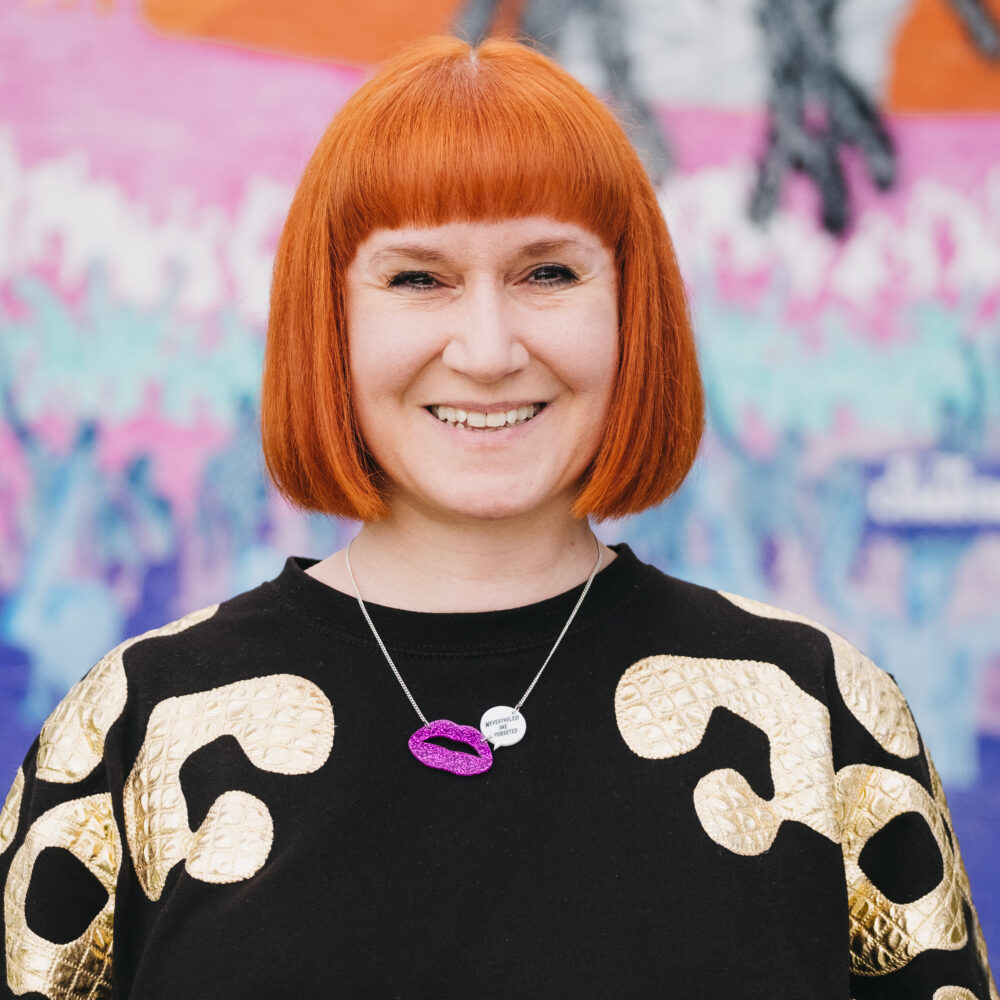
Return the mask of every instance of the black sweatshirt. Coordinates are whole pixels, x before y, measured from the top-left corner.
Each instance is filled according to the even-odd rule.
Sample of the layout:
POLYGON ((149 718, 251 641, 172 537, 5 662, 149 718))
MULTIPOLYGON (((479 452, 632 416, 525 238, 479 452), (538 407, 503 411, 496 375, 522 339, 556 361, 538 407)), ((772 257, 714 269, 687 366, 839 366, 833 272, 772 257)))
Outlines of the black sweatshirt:
MULTIPOLYGON (((523 709, 528 733, 516 746, 497 748, 488 771, 465 777, 427 767, 410 754, 408 737, 421 726, 352 599, 304 574, 309 560, 290 560, 276 580, 117 647, 74 688, 47 721, 0 813, 0 860, 6 963, 0 996, 179 998, 533 1000, 537 998, 822 1000, 985 1000, 996 995, 940 784, 895 683, 837 635, 786 612, 670 578, 618 546, 618 558, 599 574, 576 620, 523 709)), ((516 704, 546 656, 581 590, 532 605, 486 613, 427 614, 370 606, 373 619, 426 718, 476 726, 486 708, 516 704)))

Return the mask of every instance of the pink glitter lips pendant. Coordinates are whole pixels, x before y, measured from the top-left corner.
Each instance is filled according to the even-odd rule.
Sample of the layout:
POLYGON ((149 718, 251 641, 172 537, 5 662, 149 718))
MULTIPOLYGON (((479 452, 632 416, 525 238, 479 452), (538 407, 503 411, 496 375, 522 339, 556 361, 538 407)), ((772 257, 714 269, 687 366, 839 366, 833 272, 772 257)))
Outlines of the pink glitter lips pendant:
POLYGON ((459 725, 449 720, 441 719, 420 728, 409 739, 409 749, 417 760, 429 767, 445 770, 460 776, 469 776, 483 773, 491 767, 493 759, 491 748, 479 730, 472 726, 459 725), (442 737, 467 744, 475 751, 475 755, 449 749, 426 741, 435 737, 442 737))

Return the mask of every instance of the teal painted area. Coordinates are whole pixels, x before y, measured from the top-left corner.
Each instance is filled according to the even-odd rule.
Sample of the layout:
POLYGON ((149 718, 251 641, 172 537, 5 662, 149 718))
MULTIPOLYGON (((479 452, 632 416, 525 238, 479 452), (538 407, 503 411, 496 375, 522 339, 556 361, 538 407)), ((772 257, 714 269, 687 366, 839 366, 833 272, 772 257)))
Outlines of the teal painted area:
MULTIPOLYGON (((23 279, 12 286, 20 318, 5 315, 0 333, 0 402, 31 489, 3 529, 16 548, 6 557, 17 570, 15 587, 0 590, 0 671, 27 661, 27 682, 19 690, 16 715, 25 732, 37 727, 62 695, 92 664, 122 639, 186 613, 190 602, 211 603, 274 576, 289 553, 276 535, 275 504, 265 489, 256 414, 263 336, 227 308, 198 322, 185 320, 169 296, 148 310, 114 301, 101 274, 95 271, 80 304, 70 308, 42 279, 23 279), (198 469, 197 478, 180 484, 186 511, 175 506, 177 471, 159 466, 186 456, 198 461, 176 463, 181 472, 198 469), (103 443, 130 426, 114 462, 101 461, 103 443), (54 417, 68 426, 68 441, 54 443, 47 425, 54 417), (213 435, 205 441, 196 433, 163 440, 174 429, 195 426, 213 435), (164 494, 165 480, 175 492, 164 494)), ((332 552, 345 528, 322 518, 303 518, 296 536, 305 554, 332 552)))
POLYGON ((972 306, 950 309, 936 300, 908 304, 902 317, 907 336, 882 343, 875 340, 848 311, 831 303, 808 331, 788 322, 783 315, 784 303, 775 295, 767 296, 756 310, 721 300, 708 281, 694 287, 694 309, 715 427, 723 434, 739 437, 749 408, 755 411, 770 430, 806 436, 830 432, 839 413, 847 414, 862 431, 905 436, 916 443, 941 440, 944 420, 957 421, 965 427, 965 444, 990 421, 1000 424, 1000 361, 997 332, 984 330, 973 339, 972 306))
POLYGON ((189 319, 179 312, 174 294, 167 294, 154 305, 144 308, 114 300, 101 270, 92 271, 80 303, 72 308, 48 284, 37 277, 22 277, 11 284, 10 295, 19 303, 22 318, 2 317, 0 348, 0 391, 5 393, 20 420, 30 424, 52 414, 70 416, 76 421, 122 422, 146 412, 151 388, 156 394, 156 413, 169 423, 188 424, 195 413, 227 428, 236 424, 241 400, 256 398, 263 354, 262 332, 241 320, 230 308, 207 318, 189 319))

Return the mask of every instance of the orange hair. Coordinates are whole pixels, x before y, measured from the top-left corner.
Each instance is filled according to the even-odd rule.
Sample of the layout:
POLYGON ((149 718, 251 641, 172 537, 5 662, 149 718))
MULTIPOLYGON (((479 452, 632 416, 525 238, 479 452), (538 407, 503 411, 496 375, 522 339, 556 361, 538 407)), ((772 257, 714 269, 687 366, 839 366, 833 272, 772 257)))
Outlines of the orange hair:
POLYGON ((345 323, 345 273, 360 244, 375 229, 542 215, 583 226, 598 235, 615 256, 618 269, 620 344, 614 403, 600 444, 572 508, 575 516, 620 517, 656 505, 679 487, 695 458, 703 427, 703 394, 686 300, 671 242, 651 184, 633 148, 606 108, 569 74, 541 54, 515 42, 491 38, 475 48, 458 39, 442 37, 425 40, 388 62, 341 107, 308 163, 279 241, 273 279, 263 380, 261 421, 265 461, 276 486, 292 503, 309 510, 370 521, 387 514, 380 471, 364 445, 352 407, 345 323))

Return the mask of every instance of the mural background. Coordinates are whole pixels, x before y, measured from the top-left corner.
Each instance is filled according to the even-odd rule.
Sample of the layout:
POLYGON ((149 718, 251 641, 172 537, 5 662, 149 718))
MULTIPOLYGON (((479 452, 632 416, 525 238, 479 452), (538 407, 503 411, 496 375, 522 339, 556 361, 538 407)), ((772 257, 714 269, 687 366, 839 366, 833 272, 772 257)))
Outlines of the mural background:
POLYGON ((987 939, 1000 955, 1000 613, 1000 87, 998 2, 930 0, 677 0, 421 1, 419 18, 408 0, 282 4, 275 0, 54 5, 15 1, 0 7, 0 781, 4 789, 55 700, 117 641, 274 576, 288 553, 322 556, 342 544, 353 527, 293 513, 264 486, 254 421, 272 251, 297 178, 324 125, 374 62, 415 36, 458 27, 473 36, 490 25, 534 33, 592 88, 612 98, 658 180, 692 298, 711 410, 705 451, 683 492, 665 508, 600 530, 674 574, 804 612, 843 632, 898 678, 945 780, 987 939))

